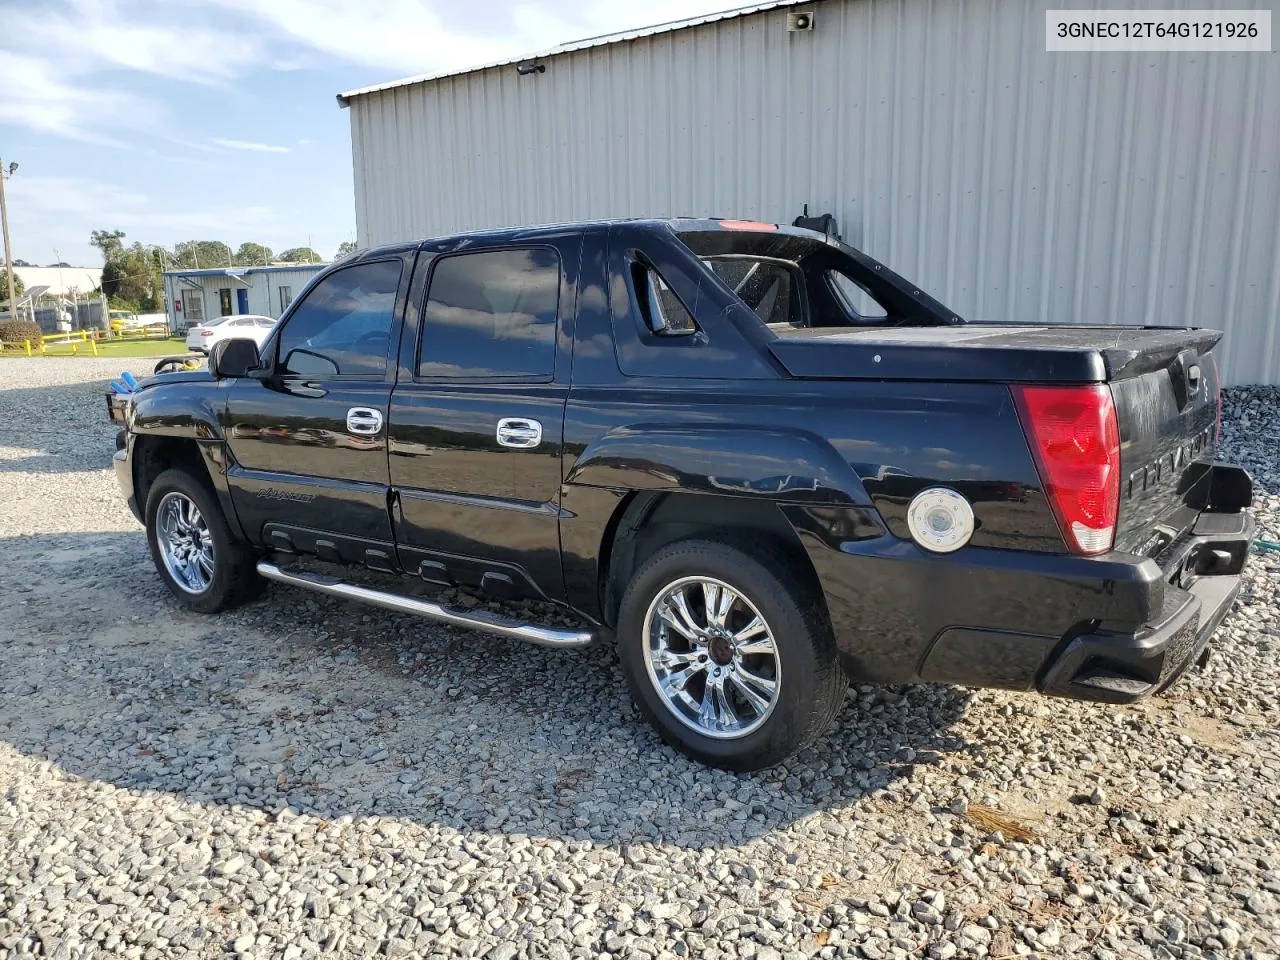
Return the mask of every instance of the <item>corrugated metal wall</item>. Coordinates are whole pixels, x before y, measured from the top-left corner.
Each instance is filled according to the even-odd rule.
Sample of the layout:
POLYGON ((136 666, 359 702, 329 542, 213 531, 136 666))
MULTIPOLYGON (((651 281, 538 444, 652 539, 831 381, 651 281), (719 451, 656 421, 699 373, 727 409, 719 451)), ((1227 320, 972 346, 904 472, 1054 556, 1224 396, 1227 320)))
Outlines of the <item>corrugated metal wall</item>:
MULTIPOLYGON (((1280 68, 1274 53, 1045 53, 1045 10, 1086 4, 1019 0, 819 0, 813 33, 787 34, 784 10, 775 10, 551 58, 544 74, 521 77, 509 66, 359 97, 350 101, 358 230, 362 245, 502 225, 620 216, 713 215, 790 221, 807 201, 811 213, 834 212, 845 238, 907 275, 966 317, 1023 321, 1194 324, 1228 331, 1218 356, 1228 383, 1280 383, 1280 68)), ((1231 3, 1163 1, 1170 8, 1232 7, 1231 3)))

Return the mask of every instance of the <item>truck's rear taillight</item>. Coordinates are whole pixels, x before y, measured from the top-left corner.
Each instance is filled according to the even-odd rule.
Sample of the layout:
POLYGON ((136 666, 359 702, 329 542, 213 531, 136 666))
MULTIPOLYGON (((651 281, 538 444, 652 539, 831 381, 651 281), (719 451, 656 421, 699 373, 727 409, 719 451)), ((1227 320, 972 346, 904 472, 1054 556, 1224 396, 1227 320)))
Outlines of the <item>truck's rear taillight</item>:
POLYGON ((1120 446, 1117 417, 1110 389, 1104 385, 1060 387, 1040 386, 1014 386, 1013 391, 1021 422, 1035 460, 1044 489, 1067 544, 1075 553, 1094 554, 1109 551, 1114 541, 1119 505, 1120 481, 1120 446))

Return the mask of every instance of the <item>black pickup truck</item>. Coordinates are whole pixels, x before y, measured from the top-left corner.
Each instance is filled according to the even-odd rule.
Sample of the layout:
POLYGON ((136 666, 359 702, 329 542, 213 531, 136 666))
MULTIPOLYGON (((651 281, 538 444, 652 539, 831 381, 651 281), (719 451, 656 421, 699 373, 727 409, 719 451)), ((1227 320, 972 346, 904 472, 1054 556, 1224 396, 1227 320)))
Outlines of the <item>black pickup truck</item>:
POLYGON ((107 404, 120 424, 115 470, 166 585, 190 609, 212 613, 252 597, 264 578, 550 646, 577 647, 610 637, 636 702, 665 739, 699 761, 742 771, 773 764, 820 735, 838 713, 848 681, 947 682, 1123 703, 1163 690, 1200 657, 1237 593, 1253 530, 1250 476, 1214 459, 1221 417, 1213 331, 1185 328, 968 323, 882 264, 824 234, 763 223, 686 219, 589 223, 470 234, 363 251, 326 269, 294 302, 261 349, 246 339, 219 343, 206 370, 158 375, 107 404), (497 599, 531 597, 570 607, 584 626, 572 630, 437 603, 429 584, 472 588, 497 599))

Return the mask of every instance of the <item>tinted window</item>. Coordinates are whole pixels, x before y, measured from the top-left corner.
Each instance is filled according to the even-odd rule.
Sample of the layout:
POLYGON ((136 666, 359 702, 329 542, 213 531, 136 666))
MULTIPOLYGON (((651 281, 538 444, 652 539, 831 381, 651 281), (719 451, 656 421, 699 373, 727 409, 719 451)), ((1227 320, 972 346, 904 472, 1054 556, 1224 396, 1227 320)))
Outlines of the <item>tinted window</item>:
POLYGON ((646 324, 652 332, 665 336, 683 335, 696 333, 698 328, 695 320, 674 292, 657 271, 636 261, 632 267, 637 299, 646 324))
POLYGON ((553 249, 537 248, 474 253, 443 258, 435 264, 425 307, 419 373, 423 377, 550 377, 554 369, 556 327, 560 281, 559 257, 553 249))
POLYGON ((832 270, 828 272, 828 277, 839 301, 854 318, 860 320, 884 320, 888 314, 884 307, 877 301, 863 287, 841 272, 832 270))
POLYGON ((280 359, 286 372, 314 376, 381 376, 385 373, 388 338, 401 271, 401 260, 358 264, 329 274, 308 292, 289 319, 280 336, 280 359))

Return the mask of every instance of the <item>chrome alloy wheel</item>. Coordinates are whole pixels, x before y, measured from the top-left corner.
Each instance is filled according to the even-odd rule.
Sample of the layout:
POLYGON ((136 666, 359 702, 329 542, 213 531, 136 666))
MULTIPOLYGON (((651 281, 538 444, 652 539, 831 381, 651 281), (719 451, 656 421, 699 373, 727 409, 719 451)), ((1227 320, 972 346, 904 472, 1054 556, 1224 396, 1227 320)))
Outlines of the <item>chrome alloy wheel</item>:
POLYGON ((754 604, 725 582, 709 577, 687 577, 674 581, 659 591, 646 612, 643 629, 647 674, 667 709, 684 724, 702 735, 719 739, 741 738, 758 729, 769 717, 777 703, 781 679, 781 663, 772 631, 754 604))
POLYGON ((207 525, 196 504, 183 493, 171 492, 163 497, 156 511, 156 543, 166 568, 175 583, 186 593, 199 594, 208 589, 214 575, 215 563, 213 544, 207 525))

